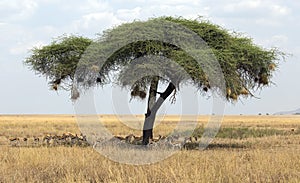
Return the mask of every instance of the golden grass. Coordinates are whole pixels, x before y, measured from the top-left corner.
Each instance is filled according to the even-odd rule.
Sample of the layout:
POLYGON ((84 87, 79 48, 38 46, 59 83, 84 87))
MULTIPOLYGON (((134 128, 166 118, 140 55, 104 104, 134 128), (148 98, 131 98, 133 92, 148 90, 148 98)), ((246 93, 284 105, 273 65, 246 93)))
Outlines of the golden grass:
POLYGON ((299 150, 293 149, 283 149, 279 151, 272 149, 237 150, 227 149, 220 149, 205 151, 182 151, 166 160, 156 164, 140 166, 119 164, 111 161, 96 153, 90 148, 74 148, 59 147, 55 148, 3 148, 1 154, 1 161, 0 182, 85 182, 83 181, 91 182, 270 182, 299 181, 300 157, 299 150))
MULTIPOLYGON (((47 115, 27 115, 25 116, 0 116, 0 182, 300 182, 300 135, 273 136, 258 138, 236 139, 220 138, 213 141, 214 146, 207 150, 202 151, 194 150, 183 150, 163 161, 154 164, 139 166, 116 163, 104 157, 90 147, 15 147, 7 146, 8 137, 41 136, 48 133, 61 134, 65 132, 80 133, 74 116, 62 115, 55 116, 47 115)), ((223 127, 275 128, 288 130, 293 129, 300 129, 300 117, 296 116, 225 116, 223 127)), ((142 134, 139 130, 130 130, 126 125, 122 125, 115 116, 99 116, 105 121, 105 125, 115 134, 128 135, 129 133, 142 134)), ((155 128, 155 134, 166 134, 170 132, 169 128, 173 128, 178 120, 178 116, 168 116, 155 128)), ((209 116, 202 116, 198 118, 199 125, 205 125, 209 116)), ((128 119, 128 123, 142 121, 143 115, 132 120, 128 119)), ((186 117, 185 121, 189 121, 193 117, 186 117)))

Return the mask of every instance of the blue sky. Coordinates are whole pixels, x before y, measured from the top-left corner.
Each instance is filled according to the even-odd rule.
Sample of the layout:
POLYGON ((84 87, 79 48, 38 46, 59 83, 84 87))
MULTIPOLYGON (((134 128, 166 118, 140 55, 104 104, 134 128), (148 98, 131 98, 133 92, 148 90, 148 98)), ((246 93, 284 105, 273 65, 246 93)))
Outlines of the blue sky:
MULTIPOLYGON (((1 85, 0 98, 0 114, 41 114, 74 113, 73 105, 69 98, 68 93, 62 91, 58 92, 50 91, 45 78, 36 76, 23 65, 23 60, 30 54, 29 50, 34 46, 40 46, 48 44, 54 38, 64 34, 76 34, 95 38, 97 33, 125 22, 130 22, 137 19, 142 20, 165 15, 180 16, 187 18, 195 18, 202 15, 209 20, 228 29, 243 33, 253 38, 254 42, 266 48, 275 47, 293 55, 288 57, 286 62, 282 62, 274 77, 275 85, 255 93, 260 99, 242 99, 235 104, 226 104, 225 114, 245 114, 274 113, 279 111, 292 110, 300 107, 300 85, 298 85, 300 76, 300 39, 299 34, 300 26, 299 22, 300 16, 300 2, 292 0, 228 0, 224 1, 218 0, 205 1, 197 0, 167 0, 163 1, 155 0, 114 0, 110 1, 94 0, 81 1, 77 0, 70 1, 50 0, 0 0, 0 81, 1 85)), ((201 113, 209 113, 211 109, 211 101, 202 96, 201 101, 201 113)), ((103 101, 96 105, 102 106, 99 113, 114 113, 107 100, 105 105, 101 105, 103 101)), ((170 113, 176 113, 176 109, 169 109, 170 113)), ((101 91, 105 93, 110 91, 101 91)))

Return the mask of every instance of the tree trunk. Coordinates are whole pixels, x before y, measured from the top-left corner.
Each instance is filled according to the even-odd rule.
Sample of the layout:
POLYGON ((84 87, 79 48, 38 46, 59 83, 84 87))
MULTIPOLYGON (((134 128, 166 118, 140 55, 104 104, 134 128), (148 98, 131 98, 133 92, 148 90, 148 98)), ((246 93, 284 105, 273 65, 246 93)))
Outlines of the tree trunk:
POLYGON ((145 145, 149 144, 149 140, 153 138, 153 128, 156 115, 158 110, 161 106, 167 97, 174 91, 175 87, 172 83, 169 83, 168 87, 166 89, 163 93, 160 93, 160 97, 156 100, 156 98, 158 83, 159 78, 158 77, 154 77, 152 81, 150 86, 148 102, 147 113, 145 114, 145 118, 143 130, 143 139, 142 144, 145 145))
POLYGON ((153 77, 150 85, 149 94, 148 98, 147 111, 145 115, 145 118, 143 130, 143 144, 146 145, 149 143, 149 139, 152 139, 153 137, 153 128, 151 128, 151 124, 152 122, 153 124, 155 119, 153 119, 151 117, 151 110, 154 105, 156 101, 156 97, 158 85, 159 78, 157 77, 153 77), (153 122, 151 121, 153 120, 153 122))

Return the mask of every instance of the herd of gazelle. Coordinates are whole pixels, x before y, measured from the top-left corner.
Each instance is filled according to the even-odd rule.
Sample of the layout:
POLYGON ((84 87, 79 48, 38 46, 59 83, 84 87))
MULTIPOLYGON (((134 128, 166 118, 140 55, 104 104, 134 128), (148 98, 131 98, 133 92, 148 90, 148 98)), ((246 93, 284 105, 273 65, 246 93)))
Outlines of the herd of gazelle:
POLYGON ((82 134, 78 135, 79 134, 75 134, 68 132, 66 133, 61 134, 63 135, 55 135, 47 134, 43 137, 39 137, 35 136, 31 137, 32 138, 26 137, 22 138, 16 137, 9 138, 10 143, 12 146, 16 146, 23 142, 24 143, 27 145, 27 144, 30 140, 33 144, 38 145, 82 145, 86 145, 87 143, 86 136, 82 134))
MULTIPOLYGON (((73 133, 67 132, 68 133, 64 133, 61 135, 56 135, 46 134, 45 136, 41 137, 34 136, 29 138, 29 137, 20 138, 18 137, 14 137, 10 138, 9 137, 10 145, 14 146, 18 146, 22 143, 24 145, 28 145, 29 142, 33 143, 31 144, 30 145, 44 145, 49 146, 66 145, 71 146, 76 145, 83 146, 81 145, 89 146, 86 136, 82 134, 78 135, 73 133)), ((127 136, 115 136, 115 138, 121 141, 132 144, 136 144, 141 141, 142 141, 142 137, 140 136, 136 136, 132 134, 131 134, 127 136)), ((159 135, 158 137, 151 139, 150 143, 155 143, 160 141, 162 142, 166 141, 167 142, 172 142, 176 141, 180 138, 176 136, 167 136, 169 137, 159 135)), ((181 142, 186 143, 197 143, 198 140, 197 137, 187 137, 181 142)))

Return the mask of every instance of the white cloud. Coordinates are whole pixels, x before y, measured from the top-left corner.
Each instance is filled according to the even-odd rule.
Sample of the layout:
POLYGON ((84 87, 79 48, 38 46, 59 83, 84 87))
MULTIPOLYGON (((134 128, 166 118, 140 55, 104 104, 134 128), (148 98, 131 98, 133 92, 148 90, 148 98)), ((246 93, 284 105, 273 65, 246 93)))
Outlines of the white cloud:
MULTIPOLYGON (((83 13, 94 13, 106 11, 111 11, 112 9, 108 1, 98 0, 88 0, 84 1, 78 1, 81 2, 74 5, 76 6, 75 8, 79 10, 83 13)), ((66 8, 69 7, 67 2, 67 4, 65 6, 66 8)))
POLYGON ((36 32, 41 32, 45 35, 54 35, 59 34, 60 30, 57 28, 53 26, 47 25, 45 26, 44 26, 36 28, 36 32))
POLYGON ((259 0, 243 0, 241 1, 232 3, 225 5, 223 9, 224 9, 224 12, 228 12, 233 13, 237 11, 239 11, 247 9, 253 9, 257 8, 261 6, 261 1, 259 0))
POLYGON ((272 11, 272 13, 274 16, 278 16, 282 15, 280 16, 288 15, 290 13, 290 9, 284 6, 278 5, 273 5, 270 7, 272 11))
POLYGON ((21 41, 19 42, 9 49, 9 53, 12 55, 23 55, 27 53, 34 47, 40 47, 46 45, 44 42, 40 41, 36 41, 28 42, 21 41))
POLYGON ((84 0, 86 1, 78 0, 67 1, 61 0, 36 0, 40 6, 44 5, 45 9, 47 6, 48 5, 57 6, 57 8, 60 8, 68 12, 65 13, 73 13, 78 12, 82 14, 93 13, 98 12, 111 10, 112 9, 109 2, 104 0, 84 0))
POLYGON ((277 19, 270 18, 266 17, 262 18, 258 18, 254 20, 254 23, 262 26, 273 27, 278 27, 284 24, 283 23, 283 22, 277 19))
POLYGON ((292 54, 295 55, 297 55, 298 58, 296 59, 300 59, 300 46, 295 47, 292 51, 292 54))
POLYGON ((289 46, 289 41, 290 41, 288 36, 286 35, 280 34, 282 35, 273 35, 273 36, 271 35, 266 39, 260 41, 261 44, 268 48, 272 47, 276 47, 283 51, 288 52, 289 47, 288 44, 289 46))
POLYGON ((14 21, 23 20, 28 18, 33 15, 38 6, 38 3, 34 0, 21 0, 23 1, 15 0, 3 0, 1 1, 0 2, 0 11, 1 19, 4 21, 14 21))
POLYGON ((154 0, 149 2, 153 2, 153 4, 162 5, 160 4, 169 5, 177 6, 180 5, 185 5, 192 6, 199 5, 199 0, 183 0, 185 1, 181 0, 163 0, 165 1, 158 0, 154 0))
POLYGON ((288 43, 289 38, 287 37, 289 36, 283 35, 276 35, 272 37, 272 42, 278 44, 279 43, 280 44, 284 44, 288 43))
POLYGON ((95 34, 100 32, 98 31, 102 31, 105 29, 113 27, 111 26, 119 25, 122 21, 117 18, 112 12, 103 12, 99 13, 92 13, 82 16, 83 17, 79 20, 73 22, 71 26, 73 30, 77 31, 75 32, 89 31, 93 31, 94 33, 95 34))
POLYGON ((133 9, 121 9, 116 11, 116 16, 121 20, 128 20, 126 21, 136 19, 139 17, 140 17, 140 16, 142 9, 141 7, 137 7, 133 9))
POLYGON ((4 45, 5 45, 0 51, 0 55, 22 55, 20 56, 27 54, 30 49, 35 46, 39 46, 43 45, 48 42, 49 43, 53 37, 62 34, 60 31, 55 28, 50 26, 36 27, 25 27, 21 25, 11 24, 3 24, 5 25, 1 26, 0 33, 0 42, 4 45))
POLYGON ((285 5, 280 1, 262 0, 239 0, 241 1, 233 0, 230 0, 221 2, 217 3, 214 3, 214 7, 213 5, 212 7, 210 3, 205 4, 210 6, 210 13, 211 15, 220 16, 228 18, 243 19, 256 19, 254 20, 263 19, 275 19, 275 18, 279 19, 284 18, 289 15, 290 15, 291 11, 290 7, 289 7, 285 5))

